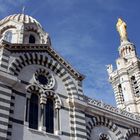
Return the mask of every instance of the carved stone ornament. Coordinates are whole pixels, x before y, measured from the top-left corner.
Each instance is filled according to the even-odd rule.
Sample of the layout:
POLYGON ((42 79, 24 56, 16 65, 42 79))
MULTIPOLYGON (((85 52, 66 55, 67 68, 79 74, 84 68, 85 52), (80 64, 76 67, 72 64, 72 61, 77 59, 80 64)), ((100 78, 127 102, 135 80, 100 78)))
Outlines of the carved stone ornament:
POLYGON ((43 88, 46 89, 52 89, 55 85, 55 80, 53 74, 52 74, 48 71, 45 69, 39 69, 35 72, 34 77, 36 84, 37 84, 43 88))
POLYGON ((107 134, 101 133, 99 137, 99 140, 110 140, 110 138, 107 134))

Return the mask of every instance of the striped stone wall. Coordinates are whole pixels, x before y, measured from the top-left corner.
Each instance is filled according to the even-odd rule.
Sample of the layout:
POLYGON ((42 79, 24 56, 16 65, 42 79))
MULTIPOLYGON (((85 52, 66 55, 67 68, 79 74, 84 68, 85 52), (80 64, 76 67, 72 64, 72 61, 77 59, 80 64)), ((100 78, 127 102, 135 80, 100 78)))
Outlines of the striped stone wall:
POLYGON ((86 140, 87 139, 86 128, 86 124, 85 113, 82 111, 78 109, 80 108, 73 107, 71 118, 72 118, 71 123, 72 124, 74 125, 70 127, 72 128, 71 129, 74 131, 74 135, 73 135, 75 140, 86 140))
POLYGON ((125 140, 128 140, 134 136, 136 136, 140 137, 140 129, 136 128, 131 128, 130 130, 129 128, 125 136, 125 140))
POLYGON ((9 61, 10 55, 9 57, 10 52, 5 49, 1 48, 0 51, 0 66, 1 70, 6 71, 8 69, 9 61))
POLYGON ((56 61, 47 57, 42 54, 34 53, 25 53, 21 55, 12 62, 9 67, 10 73, 15 75, 18 76, 20 72, 24 67, 28 65, 35 64, 43 66, 48 68, 54 72, 55 72, 55 74, 59 76, 62 80, 67 90, 69 96, 79 98, 77 97, 78 91, 78 90, 71 77, 70 78, 70 74, 56 61))
POLYGON ((10 113, 12 113, 11 107, 12 103, 12 95, 11 97, 12 92, 11 88, 10 88, 2 83, 0 83, 0 140, 7 140, 11 134, 11 132, 9 130, 10 125, 9 122, 10 117, 10 113))
MULTIPOLYGON (((46 67, 55 73, 62 81, 63 82, 68 94, 67 93, 68 97, 66 97, 65 100, 69 97, 70 98, 79 98, 83 100, 83 98, 82 93, 83 95, 82 87, 82 83, 78 81, 76 86, 75 83, 77 82, 73 82, 73 80, 72 78, 65 68, 64 68, 56 61, 47 56, 40 53, 31 52, 29 53, 24 53, 17 57, 9 66, 10 73, 16 75, 14 76, 18 76, 23 68, 29 65, 35 64, 40 65, 46 67)), ((68 137, 75 140, 80 139, 86 139, 85 114, 77 109, 71 107, 66 111, 68 111, 70 115, 69 118, 70 118, 70 122, 66 122, 70 124, 70 132, 66 132, 64 131, 62 132, 62 136, 68 137)))
MULTIPOLYGON (((91 133, 93 129, 97 126, 103 126, 109 128, 111 132, 112 131, 114 133, 117 139, 118 140, 125 140, 123 133, 121 131, 116 124, 115 124, 110 120, 107 118, 103 116, 93 116, 95 117, 90 116, 90 118, 88 122, 87 123, 87 127, 86 125, 87 129, 86 128, 87 132, 87 140, 91 140, 91 133)), ((101 130, 100 134, 102 132, 101 130)))

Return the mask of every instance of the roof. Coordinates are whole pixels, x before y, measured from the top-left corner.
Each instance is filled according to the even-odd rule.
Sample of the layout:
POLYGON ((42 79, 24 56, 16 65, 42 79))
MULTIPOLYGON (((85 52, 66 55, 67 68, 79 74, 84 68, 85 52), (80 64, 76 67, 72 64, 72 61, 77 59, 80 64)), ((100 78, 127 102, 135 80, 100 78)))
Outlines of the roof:
POLYGON ((10 15, 6 17, 0 21, 0 25, 1 25, 7 22, 8 21, 12 21, 10 20, 22 23, 30 24, 29 23, 33 24, 37 24, 36 25, 41 27, 42 28, 41 24, 34 18, 28 15, 22 14, 12 14, 14 15, 10 15))
POLYGON ((67 69, 69 73, 71 73, 72 76, 77 79, 81 81, 86 77, 80 73, 71 65, 61 56, 51 47, 46 44, 12 44, 3 40, 2 43, 4 46, 6 48, 11 51, 19 52, 26 51, 37 51, 44 52, 46 51, 56 60, 67 69))

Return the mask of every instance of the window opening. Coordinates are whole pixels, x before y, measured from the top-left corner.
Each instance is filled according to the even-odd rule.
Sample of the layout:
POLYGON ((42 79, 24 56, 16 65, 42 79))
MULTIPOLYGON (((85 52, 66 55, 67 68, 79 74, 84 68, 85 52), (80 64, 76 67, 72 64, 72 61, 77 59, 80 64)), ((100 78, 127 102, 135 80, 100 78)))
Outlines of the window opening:
POLYGON ((12 40, 12 32, 11 31, 7 31, 4 36, 4 40, 8 42, 11 42, 12 40))
POLYGON ((29 43, 35 43, 35 37, 32 35, 30 35, 29 38, 29 43))
POLYGON ((38 129, 38 96, 36 94, 32 94, 31 96, 30 103, 29 118, 29 127, 34 129, 38 129))
POLYGON ((46 132, 53 133, 54 131, 54 103, 52 99, 51 98, 47 98, 46 109, 46 132))

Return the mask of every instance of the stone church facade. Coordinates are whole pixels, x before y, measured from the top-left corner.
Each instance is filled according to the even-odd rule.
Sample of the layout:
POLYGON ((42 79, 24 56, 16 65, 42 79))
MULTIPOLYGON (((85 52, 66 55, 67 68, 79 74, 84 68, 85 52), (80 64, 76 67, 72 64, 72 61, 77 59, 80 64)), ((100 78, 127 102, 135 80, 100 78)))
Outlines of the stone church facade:
POLYGON ((83 92, 82 87, 82 83, 84 76, 77 71, 54 50, 51 45, 51 41, 48 34, 43 29, 39 22, 27 15, 21 14, 14 14, 16 15, 11 15, 5 18, 0 21, 0 98, 0 140, 80 140, 140 140, 139 91, 140 85, 140 77, 139 79, 140 71, 139 62, 134 45, 127 40, 121 42, 120 48, 120 57, 117 61, 117 70, 113 71, 112 66, 108 66, 109 79, 114 89, 118 109, 112 106, 88 97, 83 92))

